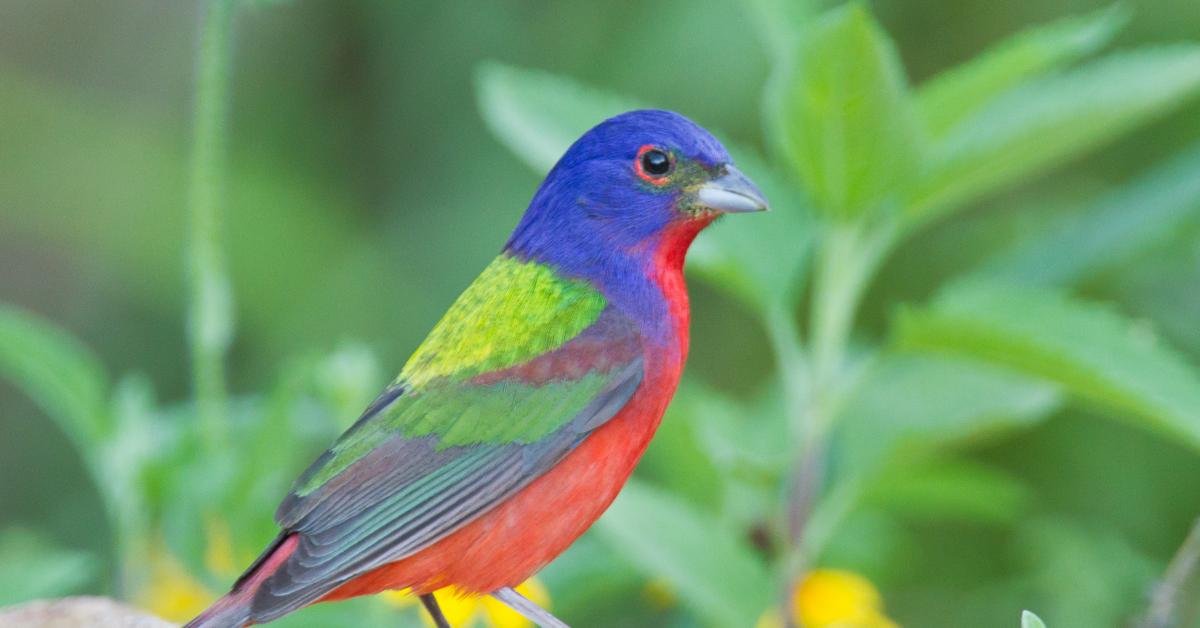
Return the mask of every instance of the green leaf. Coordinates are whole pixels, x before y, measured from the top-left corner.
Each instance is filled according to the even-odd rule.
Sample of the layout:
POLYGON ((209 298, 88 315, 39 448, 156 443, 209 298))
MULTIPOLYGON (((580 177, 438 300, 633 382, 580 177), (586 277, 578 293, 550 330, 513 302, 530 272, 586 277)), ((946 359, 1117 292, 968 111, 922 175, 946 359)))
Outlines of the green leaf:
POLYGON ((540 174, 548 172, 570 145, 585 132, 602 120, 630 110, 644 108, 632 100, 611 94, 556 75, 489 62, 481 65, 476 74, 478 105, 485 122, 500 141, 540 174))
POLYGON ((874 483, 867 498, 870 502, 911 519, 939 521, 960 520, 1005 525, 1015 522, 1028 503, 1029 491, 1014 475, 996 468, 960 460, 948 460, 929 463, 887 474, 874 483))
POLYGON ((737 476, 770 480, 783 474, 793 459, 794 453, 785 437, 787 426, 780 391, 774 386, 769 386, 765 392, 750 400, 733 399, 711 388, 689 386, 681 390, 672 406, 672 412, 682 414, 684 419, 695 425, 696 437, 706 457, 727 477, 737 476))
POLYGON ((1021 624, 1021 628, 1046 628, 1044 622, 1035 614, 1027 610, 1022 611, 1021 624))
MULTIPOLYGON (((876 581, 887 578, 894 570, 897 563, 903 564, 908 561, 907 549, 912 547, 913 541, 909 524, 882 507, 858 505, 853 511, 849 512, 837 523, 834 533, 813 559, 822 565, 856 572, 876 581)), ((865 626, 854 626, 854 628, 885 628, 878 624, 865 626)))
POLYGON ((1179 45, 1145 49, 1113 55, 1058 76, 1037 80, 1003 94, 961 124, 934 147, 926 174, 910 200, 906 211, 913 222, 921 223, 1004 187, 1040 173, 1120 135, 1179 104, 1200 89, 1200 45, 1179 45))
POLYGON ((1111 268, 1160 242, 1200 212, 1200 142, 1134 180, 1116 189, 1052 225, 1016 243, 980 268, 976 274, 1017 283, 1061 285, 1077 282, 1089 273, 1104 268, 1111 268))
POLYGON ((651 482, 657 487, 702 508, 715 508, 722 503, 723 480, 726 476, 721 467, 704 449, 700 437, 700 427, 697 412, 702 400, 709 398, 700 387, 683 383, 654 437, 655 447, 649 449, 638 465, 638 476, 644 480, 651 482))
POLYGON ((804 271, 811 254, 816 228, 807 204, 800 197, 793 185, 773 169, 757 154, 726 143, 738 167, 757 183, 771 205, 771 211, 749 216, 724 217, 696 240, 688 256, 689 264, 699 275, 756 310, 761 315, 775 307, 787 307, 794 303, 801 292, 804 271))
POLYGON ((719 524, 711 515, 699 512, 670 494, 636 481, 631 481, 599 523, 597 530, 614 549, 648 576, 665 580, 680 596, 683 602, 710 625, 719 626, 743 625, 759 616, 768 605, 774 586, 764 566, 740 539, 738 533, 719 524))
POLYGON ((0 373, 15 383, 39 405, 83 451, 90 451, 110 429, 106 398, 108 385, 102 366, 92 353, 77 340, 64 331, 43 320, 14 308, 0 305, 0 373))
POLYGON ((777 378, 769 378, 761 390, 748 399, 735 399, 708 387, 684 383, 670 407, 658 434, 667 435, 685 425, 690 440, 684 447, 682 443, 661 442, 661 436, 655 435, 657 445, 649 450, 638 472, 640 477, 652 479, 657 486, 689 500, 693 505, 719 507, 725 524, 748 530, 778 515, 778 487, 794 458, 794 451, 787 440, 788 427, 782 394, 777 378), (664 448, 677 450, 667 455, 663 455, 664 448))
POLYGON ((800 48, 793 73, 772 91, 773 101, 768 107, 783 135, 782 144, 819 210, 839 219, 850 219, 873 209, 909 180, 918 164, 919 149, 916 117, 908 95, 905 75, 894 46, 862 4, 850 3, 826 13, 810 30, 800 48))
POLYGON ((32 531, 16 528, 10 528, 0 533, 0 607, 41 598, 58 597, 77 592, 93 580, 97 573, 97 565, 93 557, 85 552, 57 547, 32 531))
POLYGON ((998 433, 1029 426, 1049 415, 1059 405, 1060 395, 1056 386, 1009 370, 977 361, 940 356, 913 354, 891 355, 884 357, 866 373, 844 404, 837 422, 836 440, 838 468, 861 477, 928 456, 939 448, 978 442, 998 433))
POLYGON ((1142 423, 1189 444, 1200 447, 1200 373, 1174 350, 1160 342, 1151 330, 1101 305, 1077 301, 1053 291, 977 281, 960 283, 944 291, 927 307, 903 311, 897 323, 897 338, 903 347, 953 353, 990 361, 1061 384, 1065 390, 1085 400, 1116 410, 1119 414, 1140 419, 1142 423))
POLYGON ((1106 44, 1129 20, 1130 12, 1124 5, 1118 4, 1086 15, 1067 18, 1026 30, 1003 41, 967 62, 940 74, 919 88, 917 95, 919 109, 932 136, 939 137, 1001 94, 1030 79, 1060 68, 1094 52, 1106 44))

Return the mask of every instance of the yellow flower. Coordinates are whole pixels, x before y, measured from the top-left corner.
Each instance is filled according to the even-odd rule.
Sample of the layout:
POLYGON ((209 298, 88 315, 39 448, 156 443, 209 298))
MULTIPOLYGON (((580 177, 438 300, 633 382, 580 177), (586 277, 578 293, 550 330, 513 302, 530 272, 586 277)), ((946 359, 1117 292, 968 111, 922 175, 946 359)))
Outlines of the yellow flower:
MULTIPOLYGON (((883 598, 871 582, 858 574, 843 570, 823 569, 810 572, 793 593, 792 601, 796 613, 795 622, 804 628, 898 628, 897 624, 883 614, 883 598)), ((781 628, 783 624, 777 610, 771 610, 764 614, 757 624, 757 628, 781 628)))
MULTIPOLYGON (((448 622, 457 628, 475 625, 479 622, 484 626, 492 628, 532 628, 533 624, 501 602, 489 596, 471 596, 463 594, 452 587, 439 590, 437 598, 440 607, 448 622)), ((517 591, 541 607, 548 609, 550 601, 548 590, 537 579, 531 579, 516 587, 517 591)), ((418 605, 419 599, 407 591, 389 591, 379 595, 384 601, 398 608, 406 608, 418 605)), ((427 614, 422 609, 421 616, 426 625, 434 625, 427 614)))
POLYGON ((135 605, 165 619, 180 622, 188 620, 204 610, 216 596, 188 574, 185 569, 164 549, 152 553, 150 574, 144 587, 140 589, 134 597, 135 605))

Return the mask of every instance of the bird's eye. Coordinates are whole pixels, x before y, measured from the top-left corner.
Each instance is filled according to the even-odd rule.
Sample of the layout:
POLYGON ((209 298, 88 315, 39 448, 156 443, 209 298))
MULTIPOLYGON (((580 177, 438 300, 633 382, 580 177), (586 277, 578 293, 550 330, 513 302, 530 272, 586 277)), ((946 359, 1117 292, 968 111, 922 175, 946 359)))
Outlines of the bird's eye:
POLYGON ((638 152, 636 167, 639 177, 655 185, 663 185, 674 167, 674 160, 671 154, 660 148, 653 146, 643 146, 638 152))
POLYGON ((667 154, 659 150, 650 150, 645 153, 642 158, 643 169, 649 174, 659 176, 667 174, 671 168, 670 160, 667 154))

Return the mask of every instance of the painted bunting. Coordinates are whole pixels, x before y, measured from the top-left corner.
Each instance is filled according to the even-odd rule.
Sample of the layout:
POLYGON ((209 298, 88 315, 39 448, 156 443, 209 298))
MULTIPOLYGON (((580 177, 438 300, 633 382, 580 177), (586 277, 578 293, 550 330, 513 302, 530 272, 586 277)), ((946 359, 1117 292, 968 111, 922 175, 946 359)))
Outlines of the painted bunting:
POLYGON ((448 585, 472 594, 491 594, 544 627, 565 625, 511 589, 549 563, 595 522, 617 495, 649 443, 677 386, 688 349, 689 304, 682 270, 686 252, 697 234, 722 214, 765 210, 767 203, 755 185, 734 167, 726 150, 710 133, 677 113, 642 109, 606 120, 576 140, 546 177, 501 253, 458 298, 390 384, 347 431, 302 474, 275 513, 282 532, 219 601, 186 626, 196 628, 239 626, 268 622, 314 603, 406 588, 420 597, 438 625, 446 625, 432 593, 448 585))

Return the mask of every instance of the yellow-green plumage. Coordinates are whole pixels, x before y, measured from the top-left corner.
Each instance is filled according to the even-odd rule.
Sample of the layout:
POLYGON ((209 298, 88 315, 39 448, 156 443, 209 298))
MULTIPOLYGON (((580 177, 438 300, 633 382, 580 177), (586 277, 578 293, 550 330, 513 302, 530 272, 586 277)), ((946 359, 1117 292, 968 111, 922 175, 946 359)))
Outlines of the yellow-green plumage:
POLYGON ((559 346, 593 323, 607 304, 602 295, 585 282, 563 279, 547 266, 500 254, 454 303, 405 365, 397 381, 410 388, 419 388, 435 379, 444 377, 460 379, 511 366, 559 346))
POLYGON ((613 369, 597 370, 532 384, 513 377, 482 383, 476 380, 555 351, 597 322, 607 305, 603 296, 586 282, 564 279, 547 266, 502 254, 494 260, 454 303, 402 369, 391 390, 404 392, 380 406, 374 406, 354 428, 345 433, 296 486, 298 495, 311 493, 390 438, 434 437, 434 450, 481 444, 531 443, 551 435, 579 413, 620 375, 613 369))

